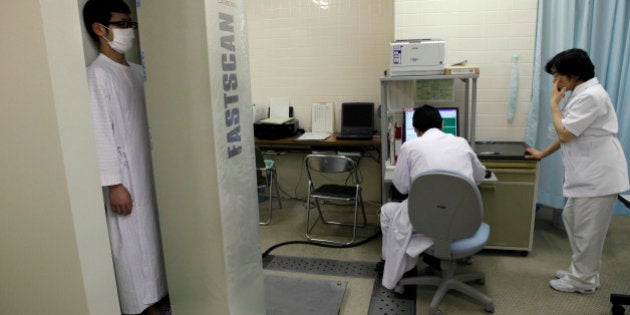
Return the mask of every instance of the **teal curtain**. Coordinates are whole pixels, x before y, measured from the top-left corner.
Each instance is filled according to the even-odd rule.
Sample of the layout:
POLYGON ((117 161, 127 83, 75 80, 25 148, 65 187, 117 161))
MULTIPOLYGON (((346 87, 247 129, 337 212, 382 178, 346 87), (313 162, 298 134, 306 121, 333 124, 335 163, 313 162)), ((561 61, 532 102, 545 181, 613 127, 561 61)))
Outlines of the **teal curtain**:
MULTIPOLYGON (((619 131, 618 135, 628 159, 630 154, 630 1, 624 0, 557 0, 551 1, 539 0, 537 22, 532 89, 532 100, 529 113, 525 141, 530 145, 542 150, 557 138, 553 126, 548 103, 551 96, 552 76, 544 72, 544 64, 557 53, 570 48, 581 48, 588 52, 595 66, 595 73, 600 82, 609 93, 615 108, 619 121, 619 131)), ((565 199, 562 195, 562 166, 560 152, 542 160, 538 192, 538 202, 555 208, 564 208, 565 199)), ((615 214, 630 215, 630 210, 618 202, 615 206, 615 214)))

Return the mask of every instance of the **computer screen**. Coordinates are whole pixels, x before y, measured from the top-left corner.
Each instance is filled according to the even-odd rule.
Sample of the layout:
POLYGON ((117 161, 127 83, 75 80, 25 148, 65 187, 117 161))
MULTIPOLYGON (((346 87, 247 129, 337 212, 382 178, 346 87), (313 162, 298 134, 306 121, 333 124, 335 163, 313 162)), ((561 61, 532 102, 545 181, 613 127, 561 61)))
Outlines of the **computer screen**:
POLYGON ((353 102, 351 103, 342 103, 341 124, 342 132, 346 131, 359 130, 363 129, 373 131, 374 115, 374 103, 353 102))
MULTIPOLYGON (((458 136, 458 108, 454 107, 444 107, 438 109, 443 120, 443 132, 458 136)), ((405 141, 417 138, 413 125, 413 115, 416 108, 404 108, 403 131, 403 141, 405 141)))

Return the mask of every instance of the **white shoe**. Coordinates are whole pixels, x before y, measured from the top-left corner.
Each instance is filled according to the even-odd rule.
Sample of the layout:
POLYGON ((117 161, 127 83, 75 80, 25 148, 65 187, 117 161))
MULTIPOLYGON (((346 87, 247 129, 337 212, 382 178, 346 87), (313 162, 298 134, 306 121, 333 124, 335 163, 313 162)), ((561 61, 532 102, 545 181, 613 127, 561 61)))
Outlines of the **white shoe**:
MULTIPOLYGON (((565 270, 557 270, 555 273, 555 278, 560 279, 565 277, 569 275, 569 271, 565 270)), ((596 289, 600 287, 599 278, 598 278, 597 282, 596 289)))
POLYGON ((595 293, 596 287, 589 287, 591 288, 579 286, 573 283, 567 278, 561 278, 559 279, 555 279, 550 281, 549 283, 552 288, 557 291, 570 293, 575 292, 585 294, 590 294, 595 293))
POLYGON ((557 270, 555 273, 555 278, 559 279, 564 277, 568 275, 570 273, 566 270, 557 270))

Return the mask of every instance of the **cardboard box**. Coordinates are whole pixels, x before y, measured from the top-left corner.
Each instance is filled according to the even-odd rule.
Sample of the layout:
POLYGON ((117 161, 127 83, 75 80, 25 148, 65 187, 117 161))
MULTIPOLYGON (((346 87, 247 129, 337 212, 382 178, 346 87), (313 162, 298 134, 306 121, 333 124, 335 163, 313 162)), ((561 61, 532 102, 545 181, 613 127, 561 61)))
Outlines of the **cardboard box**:
POLYGON ((472 65, 468 65, 466 66, 449 66, 445 67, 445 71, 444 74, 449 75, 454 74, 452 75, 470 74, 474 74, 478 75, 480 73, 479 68, 480 67, 472 65))

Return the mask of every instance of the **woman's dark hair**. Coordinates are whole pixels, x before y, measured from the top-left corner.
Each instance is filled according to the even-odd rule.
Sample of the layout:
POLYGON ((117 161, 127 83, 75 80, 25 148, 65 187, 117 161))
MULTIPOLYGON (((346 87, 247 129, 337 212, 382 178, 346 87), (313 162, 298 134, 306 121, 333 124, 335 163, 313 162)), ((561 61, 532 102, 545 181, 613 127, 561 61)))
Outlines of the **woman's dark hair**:
POLYGON ((93 40, 98 41, 98 37, 92 29, 92 24, 96 22, 106 26, 109 24, 112 13, 119 13, 130 14, 130 9, 124 1, 120 0, 90 0, 83 6, 83 16, 84 24, 89 34, 93 40))
POLYGON ((426 132, 428 129, 435 128, 442 129, 442 118, 439 112, 435 107, 426 104, 421 107, 419 107, 414 110, 413 121, 413 126, 422 132, 426 132))
POLYGON ((554 74, 555 73, 571 77, 573 76, 577 77, 581 80, 586 81, 594 77, 594 65, 586 52, 581 49, 573 48, 561 52, 556 55, 550 60, 549 60, 545 66, 545 71, 550 74, 554 74))

